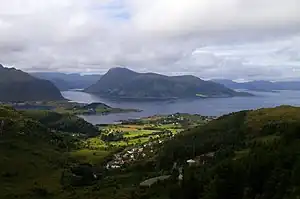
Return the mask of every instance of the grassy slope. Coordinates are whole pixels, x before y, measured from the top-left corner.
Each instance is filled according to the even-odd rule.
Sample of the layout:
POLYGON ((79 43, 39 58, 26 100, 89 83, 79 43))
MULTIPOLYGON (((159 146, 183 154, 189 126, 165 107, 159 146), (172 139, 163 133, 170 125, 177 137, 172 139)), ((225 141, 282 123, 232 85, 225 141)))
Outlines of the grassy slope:
MULTIPOLYGON (((181 134, 164 146, 159 161, 164 169, 172 167, 174 161, 184 162, 188 159, 211 151, 216 152, 215 160, 210 163, 193 169, 187 169, 187 173, 192 171, 196 179, 191 179, 190 175, 185 173, 186 183, 186 188, 165 189, 161 194, 167 195, 173 192, 176 193, 174 198, 192 198, 191 193, 195 194, 198 197, 210 199, 217 198, 236 198, 240 199, 245 198, 295 198, 300 192, 299 174, 300 168, 300 157, 299 153, 300 149, 299 131, 300 127, 300 108, 288 106, 281 106, 276 108, 262 109, 254 111, 244 111, 221 117, 204 126, 189 130, 181 134)), ((175 183, 166 186, 177 187, 175 183)), ((152 198, 156 197, 150 197, 150 191, 147 197, 152 198)))
POLYGON ((0 142, 0 169, 1 173, 0 178, 1 187, 0 198, 10 198, 15 197, 30 198, 41 197, 41 194, 52 194, 59 190, 59 183, 56 181, 59 179, 61 170, 65 164, 66 158, 62 152, 62 149, 58 148, 55 144, 51 143, 54 139, 43 125, 26 117, 10 108, 6 108, 0 107, 0 120, 6 121, 5 122, 0 142))

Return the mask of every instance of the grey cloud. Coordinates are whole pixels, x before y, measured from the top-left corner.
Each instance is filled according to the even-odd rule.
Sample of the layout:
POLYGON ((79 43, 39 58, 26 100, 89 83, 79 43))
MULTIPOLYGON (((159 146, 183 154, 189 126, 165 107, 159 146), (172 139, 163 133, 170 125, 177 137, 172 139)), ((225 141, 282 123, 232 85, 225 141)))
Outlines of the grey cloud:
POLYGON ((158 0, 56 0, 51 1, 41 0, 0 0, 0 4, 5 6, 0 7, 0 62, 28 71, 50 71, 96 73, 103 73, 113 66, 127 66, 134 70, 145 72, 156 72, 170 74, 193 74, 203 78, 225 77, 238 79, 275 78, 287 78, 297 75, 292 70, 300 70, 299 58, 300 44, 300 2, 296 0, 255 0, 251 1, 229 0, 220 1, 212 0, 188 0, 184 1, 158 0))

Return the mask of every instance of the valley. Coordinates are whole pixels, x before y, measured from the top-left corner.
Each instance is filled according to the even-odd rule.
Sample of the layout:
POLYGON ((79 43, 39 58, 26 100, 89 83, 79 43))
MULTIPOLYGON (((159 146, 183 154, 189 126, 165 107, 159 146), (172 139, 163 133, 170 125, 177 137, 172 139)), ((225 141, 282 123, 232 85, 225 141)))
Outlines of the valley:
MULTIPOLYGON (((35 111, 34 115, 29 111, 18 111, 3 105, 0 110, 1 121, 5 124, 1 127, 1 141, 0 146, 3 152, 2 159, 8 163, 1 166, 2 173, 0 178, 0 182, 4 187, 1 197, 14 197, 33 198, 46 197, 65 198, 71 193, 79 197, 84 195, 87 189, 100 185, 101 189, 96 195, 100 195, 113 190, 111 186, 105 188, 105 184, 116 178, 122 179, 122 174, 118 175, 120 169, 125 170, 141 161, 146 161, 155 157, 158 147, 185 129, 194 125, 206 123, 213 118, 197 115, 181 114, 177 114, 165 116, 157 116, 145 118, 138 120, 124 121, 120 124, 94 127, 87 123, 77 122, 73 122, 66 126, 67 122, 75 119, 69 118, 65 118, 63 123, 55 122, 60 118, 59 113, 44 111, 35 111), (15 164, 14 161, 19 161, 20 164, 24 165, 25 173, 20 173, 19 167, 9 167, 9 164, 15 164), (77 187, 72 193, 69 186, 77 187), (40 170, 36 173, 35 169, 37 165, 40 170), (74 171, 74 168, 79 169, 79 174, 74 171), (14 183, 19 189, 11 187, 14 183), (27 159, 19 158, 22 156, 29 158, 27 159), (88 176, 92 173, 94 177, 88 176), (13 122, 15 125, 8 124, 13 122)), ((146 177, 141 176, 140 181, 146 177)))
POLYGON ((287 106, 251 111, 242 111, 222 116, 218 118, 187 114, 157 115, 140 119, 121 121, 117 124, 103 125, 94 126, 79 119, 66 117, 62 123, 57 121, 62 119, 59 113, 43 111, 43 114, 33 114, 29 111, 19 111, 7 106, 1 106, 0 111, 1 129, 1 171, 0 182, 2 186, 1 198, 67 198, 150 198, 174 199, 208 197, 212 194, 229 197, 234 191, 239 199, 254 195, 267 194, 274 194, 280 197, 297 195, 297 189, 290 191, 289 186, 297 186, 297 173, 285 173, 285 169, 292 169, 297 171, 299 157, 297 153, 299 146, 298 134, 299 124, 299 108, 287 106), (271 179, 279 178, 292 179, 283 186, 271 179), (278 186, 282 186, 279 193, 273 189, 278 186), (278 170, 286 176, 276 176, 278 170), (260 183, 259 187, 267 187, 262 190, 258 188, 255 182, 260 183), (217 188, 226 186, 226 190, 217 188), (266 186, 270 183, 274 184, 270 187, 266 186), (22 170, 17 166, 22 164, 22 170), (257 172, 261 177, 257 178, 257 172), (251 168, 246 167, 251 164, 251 168))

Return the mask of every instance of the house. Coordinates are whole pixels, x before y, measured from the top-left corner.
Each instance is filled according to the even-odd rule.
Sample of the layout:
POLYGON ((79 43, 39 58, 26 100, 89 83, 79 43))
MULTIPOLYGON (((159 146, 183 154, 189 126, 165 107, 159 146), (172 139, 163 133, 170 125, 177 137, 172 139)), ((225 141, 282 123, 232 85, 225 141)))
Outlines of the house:
POLYGON ((187 160, 187 163, 190 165, 188 166, 192 166, 196 164, 196 161, 192 159, 188 159, 190 160, 187 160))

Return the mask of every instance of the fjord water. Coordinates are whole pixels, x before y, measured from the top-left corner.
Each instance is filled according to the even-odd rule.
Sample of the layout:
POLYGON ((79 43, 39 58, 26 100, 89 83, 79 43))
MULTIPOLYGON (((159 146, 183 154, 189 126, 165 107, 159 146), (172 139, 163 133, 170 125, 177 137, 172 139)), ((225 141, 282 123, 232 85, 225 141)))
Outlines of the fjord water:
POLYGON ((273 107, 281 105, 287 105, 300 106, 300 91, 286 91, 270 92, 251 92, 256 96, 248 97, 218 98, 185 100, 163 101, 151 101, 146 102, 142 101, 138 102, 121 101, 105 99, 101 97, 78 91, 68 91, 62 92, 63 97, 72 101, 83 103, 101 102, 113 107, 124 108, 131 108, 143 110, 142 112, 136 112, 102 115, 97 115, 81 116, 87 121, 94 124, 109 124, 121 120, 134 119, 148 116, 166 114, 171 114, 179 112, 184 113, 199 114, 209 116, 218 116, 229 113, 247 109, 256 109, 266 107, 273 107))

